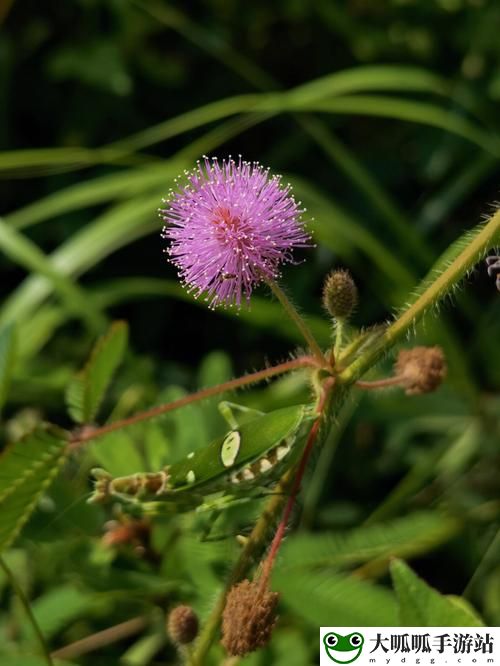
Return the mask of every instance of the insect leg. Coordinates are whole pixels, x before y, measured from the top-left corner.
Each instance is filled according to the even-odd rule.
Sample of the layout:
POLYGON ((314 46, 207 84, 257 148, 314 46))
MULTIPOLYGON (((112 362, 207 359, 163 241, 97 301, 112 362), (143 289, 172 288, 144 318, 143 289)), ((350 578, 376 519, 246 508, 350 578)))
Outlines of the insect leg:
POLYGON ((496 287, 500 292, 500 256, 495 255, 486 258, 487 272, 490 277, 496 277, 496 287))

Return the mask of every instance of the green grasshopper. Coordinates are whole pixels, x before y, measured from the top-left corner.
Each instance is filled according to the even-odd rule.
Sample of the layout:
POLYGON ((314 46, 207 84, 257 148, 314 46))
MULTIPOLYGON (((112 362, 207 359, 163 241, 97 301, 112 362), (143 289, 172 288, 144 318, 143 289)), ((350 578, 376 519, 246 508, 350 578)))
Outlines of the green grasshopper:
POLYGON ((301 448, 293 446, 299 437, 302 423, 312 418, 313 410, 311 405, 299 405, 280 409, 267 414, 226 402, 219 404, 219 409, 232 428, 225 436, 216 439, 206 446, 190 453, 183 459, 156 472, 136 474, 115 478, 100 468, 92 470, 96 485, 89 502, 102 502, 113 498, 126 502, 139 502, 144 508, 154 512, 160 502, 175 502, 176 509, 184 504, 188 508, 202 504, 206 495, 217 493, 234 498, 254 487, 264 487, 276 480, 284 468, 292 464, 295 458, 294 453, 301 448), (240 410, 240 417, 236 419, 232 407, 240 410))

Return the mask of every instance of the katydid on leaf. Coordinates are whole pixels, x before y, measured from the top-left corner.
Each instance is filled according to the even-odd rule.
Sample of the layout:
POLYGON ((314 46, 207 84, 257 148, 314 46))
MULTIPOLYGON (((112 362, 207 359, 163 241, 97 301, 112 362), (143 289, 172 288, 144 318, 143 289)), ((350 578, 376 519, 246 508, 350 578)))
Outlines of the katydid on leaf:
POLYGON ((156 472, 140 473, 128 476, 114 478, 102 469, 91 470, 95 480, 95 490, 89 501, 100 502, 110 499, 120 499, 126 502, 170 501, 197 505, 202 503, 205 495, 219 492, 233 496, 248 488, 266 486, 273 482, 285 467, 291 464, 294 445, 300 434, 300 428, 304 421, 313 417, 313 406, 303 404, 280 409, 266 414, 230 403, 221 403, 220 410, 233 428, 224 436, 216 439, 206 446, 191 452, 183 459, 156 472), (239 411, 239 419, 232 413, 236 407, 239 411))

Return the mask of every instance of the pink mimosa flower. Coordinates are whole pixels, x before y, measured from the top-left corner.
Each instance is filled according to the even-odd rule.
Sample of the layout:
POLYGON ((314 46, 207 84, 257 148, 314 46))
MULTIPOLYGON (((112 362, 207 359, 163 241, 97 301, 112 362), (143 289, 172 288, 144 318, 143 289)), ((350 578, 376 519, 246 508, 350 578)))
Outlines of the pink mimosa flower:
POLYGON ((165 223, 162 236, 170 242, 167 252, 170 260, 177 268, 183 285, 198 298, 203 293, 211 308, 220 305, 240 306, 243 298, 248 302, 254 287, 263 280, 278 278, 280 264, 293 262, 292 249, 311 246, 310 238, 300 219, 303 212, 291 193, 289 184, 283 187, 280 176, 270 176, 269 171, 258 164, 244 161, 224 160, 220 164, 216 158, 206 159, 191 172, 186 173, 187 183, 171 193, 160 213, 165 223))

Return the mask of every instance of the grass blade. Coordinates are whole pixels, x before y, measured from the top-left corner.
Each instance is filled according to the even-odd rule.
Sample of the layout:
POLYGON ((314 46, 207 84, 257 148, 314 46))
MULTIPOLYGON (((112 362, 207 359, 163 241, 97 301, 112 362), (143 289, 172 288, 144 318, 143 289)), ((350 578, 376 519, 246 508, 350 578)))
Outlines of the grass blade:
POLYGON ((0 219, 0 248, 13 260, 34 273, 38 273, 43 276, 55 291, 59 293, 64 302, 67 309, 81 317, 91 329, 97 329, 103 325, 105 318, 95 307, 89 306, 84 290, 55 268, 38 247, 28 239, 7 225, 4 221, 0 219))
POLYGON ((10 324, 0 330, 0 410, 6 401, 11 377, 16 354, 16 331, 14 325, 10 324))

